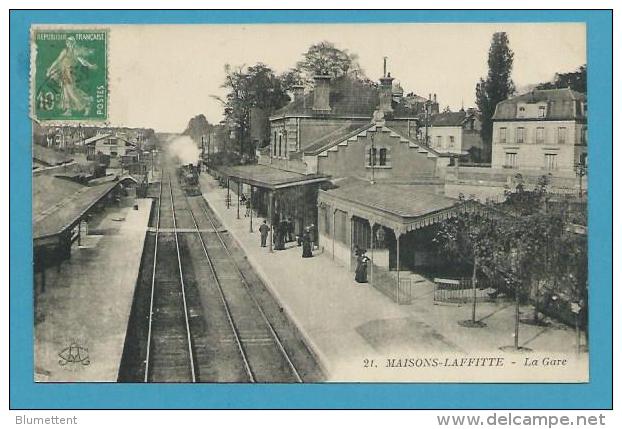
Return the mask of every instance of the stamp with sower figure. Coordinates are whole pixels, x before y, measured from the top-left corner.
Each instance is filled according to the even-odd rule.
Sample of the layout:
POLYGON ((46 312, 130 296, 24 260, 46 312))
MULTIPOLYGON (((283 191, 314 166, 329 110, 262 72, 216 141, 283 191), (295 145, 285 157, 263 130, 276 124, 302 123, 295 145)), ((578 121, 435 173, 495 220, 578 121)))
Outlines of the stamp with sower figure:
POLYGON ((85 29, 35 29, 33 33, 34 55, 34 70, 32 94, 32 111, 35 118, 40 121, 105 121, 108 117, 108 91, 107 52, 108 32, 104 29, 93 30, 85 29))

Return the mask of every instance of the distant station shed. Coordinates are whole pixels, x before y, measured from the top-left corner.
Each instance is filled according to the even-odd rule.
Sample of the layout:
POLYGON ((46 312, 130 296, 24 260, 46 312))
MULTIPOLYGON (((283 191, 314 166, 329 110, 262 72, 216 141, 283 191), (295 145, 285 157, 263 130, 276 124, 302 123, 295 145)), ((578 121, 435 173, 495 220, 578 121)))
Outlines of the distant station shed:
POLYGON ((52 266, 59 266, 62 261, 70 257, 72 243, 76 240, 80 240, 81 229, 81 223, 87 220, 90 212, 100 204, 104 204, 115 197, 115 193, 119 191, 122 184, 135 183, 135 179, 128 176, 121 178, 114 176, 103 179, 99 179, 88 185, 82 184, 66 178, 46 175, 33 176, 33 256, 35 273, 41 273, 41 286, 45 288, 45 269, 52 266))

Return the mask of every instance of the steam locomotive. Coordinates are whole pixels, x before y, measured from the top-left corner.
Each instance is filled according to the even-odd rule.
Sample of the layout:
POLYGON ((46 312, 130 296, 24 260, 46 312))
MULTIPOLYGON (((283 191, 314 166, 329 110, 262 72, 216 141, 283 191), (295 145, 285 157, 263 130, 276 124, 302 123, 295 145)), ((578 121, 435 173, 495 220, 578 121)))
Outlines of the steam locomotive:
POLYGON ((178 180, 181 184, 182 188, 188 196, 200 196, 201 192, 199 182, 199 167, 194 165, 191 163, 183 165, 177 169, 178 180))

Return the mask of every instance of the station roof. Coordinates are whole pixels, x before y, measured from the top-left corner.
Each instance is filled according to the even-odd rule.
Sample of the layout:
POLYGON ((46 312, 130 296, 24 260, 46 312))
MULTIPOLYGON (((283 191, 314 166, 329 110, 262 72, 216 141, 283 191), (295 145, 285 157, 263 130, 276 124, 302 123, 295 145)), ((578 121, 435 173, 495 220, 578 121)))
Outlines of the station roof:
POLYGON ((53 149, 36 144, 33 144, 32 153, 33 162, 47 166, 54 166, 68 163, 73 161, 72 157, 62 152, 57 151, 53 149))
POLYGON ((526 118, 518 118, 518 104, 543 103, 547 103, 546 117, 542 118, 538 118, 538 120, 580 120, 585 119, 585 111, 579 108, 578 103, 582 103, 587 101, 586 95, 568 88, 563 88, 559 89, 533 90, 527 93, 507 99, 498 103, 493 116, 493 120, 522 120, 526 118))
POLYGON ((33 239, 39 239, 59 234, 63 232, 77 222, 91 207, 105 196, 120 183, 120 180, 112 181, 91 186, 86 186, 70 180, 52 176, 41 175, 33 177, 33 239))
POLYGON ((350 137, 355 136, 361 132, 370 128, 374 125, 369 122, 358 122, 348 121, 344 126, 330 133, 325 134, 306 145, 303 149, 304 154, 309 155, 316 155, 342 141, 346 140, 350 137))
MULTIPOLYGON (((293 101, 275 112, 270 118, 272 120, 287 117, 325 117, 338 116, 371 119, 374 111, 378 108, 380 89, 373 82, 366 82, 347 76, 340 77, 331 79, 330 84, 329 100, 331 109, 329 114, 323 113, 318 113, 313 110, 315 89, 312 89, 302 97, 293 101)), ((414 118, 423 112, 421 106, 414 105, 406 98, 402 98, 398 101, 392 102, 395 117, 414 118)))
POLYGON ((320 192, 320 201, 331 200, 335 203, 335 208, 344 208, 358 216, 398 230, 403 233, 439 222, 465 209, 465 203, 459 200, 434 193, 433 185, 426 184, 401 184, 377 182, 372 185, 369 181, 355 178, 348 178, 337 182, 338 188, 320 192))
POLYGON ((312 174, 305 174, 283 170, 260 164, 255 164, 251 165, 229 166, 220 166, 216 167, 217 171, 226 176, 257 187, 274 190, 314 183, 320 183, 328 180, 327 176, 312 174))

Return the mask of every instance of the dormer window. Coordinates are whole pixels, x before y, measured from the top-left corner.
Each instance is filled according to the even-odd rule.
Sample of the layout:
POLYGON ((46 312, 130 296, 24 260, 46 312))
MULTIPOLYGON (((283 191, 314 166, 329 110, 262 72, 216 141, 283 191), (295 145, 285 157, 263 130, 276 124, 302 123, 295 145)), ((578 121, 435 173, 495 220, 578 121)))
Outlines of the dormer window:
POLYGON ((546 106, 539 106, 538 111, 538 118, 545 118, 546 116, 546 106))

